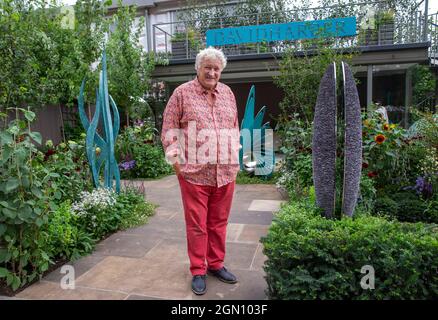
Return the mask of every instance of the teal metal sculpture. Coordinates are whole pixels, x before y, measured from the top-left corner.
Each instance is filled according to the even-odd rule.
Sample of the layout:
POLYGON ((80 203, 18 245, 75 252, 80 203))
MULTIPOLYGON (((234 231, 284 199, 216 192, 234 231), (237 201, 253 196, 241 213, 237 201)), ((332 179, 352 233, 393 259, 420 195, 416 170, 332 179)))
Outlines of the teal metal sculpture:
POLYGON ((266 105, 262 107, 254 118, 255 100, 255 86, 252 84, 246 105, 244 117, 241 123, 241 130, 240 143, 242 147, 239 152, 240 169, 261 176, 268 177, 273 174, 275 163, 275 156, 273 146, 272 135, 270 141, 266 141, 266 129, 270 129, 269 122, 262 124, 266 109, 266 105))
POLYGON ((102 165, 104 164, 104 185, 106 188, 113 189, 113 179, 115 179, 115 184, 116 192, 120 193, 120 174, 118 165, 115 159, 114 150, 115 143, 120 127, 120 119, 117 107, 113 99, 108 93, 107 71, 106 56, 105 50, 102 55, 102 69, 100 73, 99 84, 99 88, 96 92, 96 106, 95 113, 90 123, 86 115, 84 107, 84 91, 86 78, 82 82, 78 99, 79 114, 82 124, 86 131, 86 150, 87 156, 91 169, 94 185, 96 188, 100 187, 100 173, 102 165), (98 124, 101 116, 103 120, 104 138, 101 137, 97 131, 98 124), (112 122, 111 109, 115 120, 112 122))

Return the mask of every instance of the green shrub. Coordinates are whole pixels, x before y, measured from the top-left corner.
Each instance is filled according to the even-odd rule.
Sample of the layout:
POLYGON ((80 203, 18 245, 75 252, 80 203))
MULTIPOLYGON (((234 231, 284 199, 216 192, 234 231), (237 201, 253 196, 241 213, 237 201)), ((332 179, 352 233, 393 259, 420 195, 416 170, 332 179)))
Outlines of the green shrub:
POLYGON ((370 178, 366 175, 362 174, 361 176, 360 185, 360 192, 358 201, 358 205, 368 212, 372 211, 375 205, 376 197, 376 190, 374 184, 374 180, 370 178))
POLYGON ((150 123, 139 121, 133 127, 127 127, 119 136, 116 145, 116 157, 119 163, 122 178, 154 178, 173 173, 172 167, 165 161, 164 154, 162 147, 154 144, 157 130, 150 123))
POLYGON ((253 174, 248 173, 244 171, 239 171, 236 178, 236 184, 275 184, 279 175, 279 173, 278 172, 274 172, 271 177, 261 176, 257 176, 253 174))
POLYGON ((77 220, 78 225, 96 240, 99 240, 107 234, 117 230, 119 215, 111 210, 116 203, 116 194, 112 190, 104 188, 98 188, 100 189, 95 189, 91 192, 81 192, 79 201, 75 202, 72 206, 72 210, 77 220))
POLYGON ((398 206, 396 202, 388 196, 384 196, 384 197, 377 198, 375 203, 374 206, 374 210, 377 214, 393 216, 397 214, 398 206))
POLYGON ((133 178, 155 178, 159 177, 163 175, 171 174, 173 171, 172 167, 166 162, 164 157, 164 153, 161 147, 156 146, 149 144, 137 145, 139 146, 134 147, 134 152, 133 157, 136 162, 135 168, 129 172, 129 176, 133 178))
POLYGON ((122 192, 117 196, 116 203, 114 207, 111 211, 117 212, 120 217, 120 221, 118 223, 118 229, 125 229, 139 225, 144 224, 148 221, 148 218, 154 214, 154 210, 156 206, 150 203, 144 201, 144 196, 136 190, 132 188, 128 188, 122 192))
POLYGON ((400 192, 391 195, 387 195, 376 199, 374 210, 374 214, 382 215, 396 219, 402 222, 415 222, 434 223, 438 224, 438 202, 436 199, 424 200, 412 192, 400 192))
POLYGON ((81 200, 73 204, 72 208, 77 220, 77 224, 95 240, 99 240, 118 230, 138 225, 146 222, 148 217, 152 215, 155 207, 151 204, 144 201, 144 195, 139 193, 133 189, 125 190, 117 194, 110 190, 102 188, 96 189, 91 192, 85 192, 81 193, 81 200))
MULTIPOLYGON (((38 152, 33 141, 41 144, 41 134, 30 131, 30 123, 35 117, 35 113, 22 109, 17 109, 17 118, 19 112, 23 114, 26 121, 17 119, 10 122, 0 132, 0 277, 0 281, 4 281, 15 290, 19 287, 33 280, 41 273, 47 270, 49 263, 49 257, 46 251, 39 244, 39 228, 47 222, 48 216, 56 207, 47 186, 57 175, 44 168, 37 170, 34 165, 38 152)), ((0 117, 5 115, 0 112, 0 117)))
POLYGON ((397 206, 397 210, 393 214, 398 220, 408 222, 430 222, 428 221, 424 221, 424 212, 427 208, 425 201, 424 201, 414 194, 409 192, 405 192, 394 194, 391 198, 396 202, 397 206))
POLYGON ((46 235, 45 246, 50 253, 51 258, 56 259, 75 260, 84 255, 92 251, 94 247, 94 240, 83 230, 78 226, 76 217, 72 214, 70 202, 66 202, 61 204, 57 210, 50 215, 48 224, 43 227, 42 231, 46 235))
POLYGON ((54 146, 52 142, 48 140, 37 158, 38 160, 36 168, 39 171, 47 170, 54 175, 47 186, 47 190, 51 196, 54 202, 59 203, 69 200, 72 202, 77 201, 81 191, 89 191, 93 188, 91 172, 85 152, 85 141, 83 136, 78 142, 70 141, 54 146))
POLYGON ((264 268, 267 274, 268 294, 270 299, 429 299, 438 297, 438 230, 436 225, 401 223, 367 215, 359 215, 354 218, 345 218, 338 220, 330 220, 322 217, 314 206, 301 202, 284 207, 279 213, 272 225, 267 236, 262 239, 267 260, 264 268), (371 265, 375 271, 375 289, 362 289, 360 283, 365 274, 360 272, 364 265, 371 265))

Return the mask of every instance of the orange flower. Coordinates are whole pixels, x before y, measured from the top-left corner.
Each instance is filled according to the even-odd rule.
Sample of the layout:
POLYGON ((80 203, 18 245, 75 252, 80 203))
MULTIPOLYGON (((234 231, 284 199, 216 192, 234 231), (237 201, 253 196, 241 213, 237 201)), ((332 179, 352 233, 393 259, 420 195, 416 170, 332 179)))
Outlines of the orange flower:
POLYGON ((390 125, 388 123, 384 123, 386 124, 383 124, 383 130, 388 131, 390 130, 390 125))
POLYGON ((377 144, 381 144, 385 141, 386 137, 382 134, 379 134, 375 136, 374 140, 375 140, 377 144))

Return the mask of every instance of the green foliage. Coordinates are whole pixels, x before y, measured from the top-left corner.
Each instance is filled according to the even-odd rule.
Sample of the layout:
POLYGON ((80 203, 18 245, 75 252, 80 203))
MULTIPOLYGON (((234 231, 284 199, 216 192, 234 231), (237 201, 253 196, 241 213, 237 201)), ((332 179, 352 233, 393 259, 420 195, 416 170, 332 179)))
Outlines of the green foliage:
POLYGON ((314 206, 306 202, 297 202, 284 207, 279 213, 272 225, 266 238, 262 239, 267 260, 264 268, 267 275, 269 299, 379 299, 432 299, 438 295, 438 277, 436 271, 438 263, 438 238, 437 227, 433 225, 429 226, 420 223, 409 224, 361 214, 352 219, 329 220, 323 217, 314 206), (375 290, 363 290, 360 284, 362 277, 361 268, 366 265, 371 265, 375 271, 375 290))
POLYGON ((421 173, 419 165, 420 159, 424 157, 426 150, 414 141, 408 141, 406 130, 395 124, 388 124, 379 113, 374 113, 368 119, 363 120, 363 153, 365 168, 364 173, 376 180, 376 189, 383 189, 392 186, 397 190, 402 187, 409 185, 421 173))
POLYGON ((42 233, 45 235, 44 240, 44 248, 50 253, 50 257, 54 258, 58 258, 66 260, 75 260, 82 256, 91 252, 94 247, 94 241, 89 234, 84 231, 78 223, 76 216, 72 214, 70 202, 68 201, 61 204, 57 210, 50 214, 48 223, 42 229, 42 233))
POLYGON ((48 0, 30 1, 0 1, 0 33, 4 36, 0 37, 0 48, 8 48, 8 50, 0 50, 0 62, 2 69, 0 76, 0 110, 4 110, 9 107, 28 105, 32 108, 37 108, 44 105, 63 103, 72 104, 78 92, 82 77, 86 75, 90 78, 94 77, 89 69, 90 64, 95 61, 99 53, 101 45, 104 39, 103 33, 105 12, 100 0, 79 0, 75 6, 75 15, 76 23, 73 29, 64 28, 62 22, 63 16, 53 2, 48 0))
POLYGON ((110 190, 102 189, 94 189, 91 193, 87 192, 81 193, 81 199, 72 206, 73 213, 76 217, 78 225, 90 235, 93 239, 97 241, 118 230, 146 223, 149 216, 153 214, 155 206, 145 202, 143 194, 133 189, 128 189, 117 195, 110 190))
POLYGON ((370 178, 366 175, 362 174, 361 176, 360 185, 360 195, 358 201, 358 205, 363 209, 368 212, 369 212, 373 209, 376 198, 376 194, 377 192, 374 184, 374 180, 370 178))
POLYGON ((116 157, 119 162, 121 170, 121 174, 123 178, 155 178, 172 173, 173 171, 172 167, 165 161, 164 154, 161 146, 154 145, 156 130, 150 125, 146 123, 139 123, 141 124, 126 128, 119 136, 116 146, 116 157), (123 168, 123 163, 135 160, 135 166, 127 170, 123 168))
POLYGON ((421 222, 438 224, 438 202, 435 195, 435 199, 431 199, 426 201, 414 193, 412 192, 407 191, 386 195, 376 199, 376 202, 374 212, 379 215, 383 215, 404 222, 421 222))
POLYGON ((245 171, 239 171, 236 178, 236 184, 275 184, 279 174, 278 172, 274 172, 272 176, 268 177, 264 176, 257 176, 253 174, 250 174, 245 171))
POLYGON ((319 84, 324 73, 329 65, 334 62, 339 68, 341 60, 350 64, 353 54, 344 54, 327 46, 324 39, 312 41, 303 42, 303 48, 291 49, 285 52, 282 59, 279 63, 280 75, 274 78, 276 85, 284 91, 285 95, 283 100, 280 105, 283 115, 278 122, 288 122, 288 115, 298 115, 308 128, 311 125, 318 92, 319 84), (299 55, 296 51, 302 51, 299 55))
POLYGON ((278 179, 277 186, 284 189, 288 194, 290 198, 298 198, 306 194, 307 188, 313 185, 312 176, 312 156, 311 152, 312 136, 312 130, 311 126, 307 126, 305 122, 300 118, 299 114, 293 114, 279 124, 277 128, 279 134, 282 140, 282 145, 281 150, 284 155, 284 159, 281 166, 280 171, 281 177, 278 179))
POLYGON ((42 151, 38 153, 37 162, 34 167, 38 170, 48 170, 56 175, 56 177, 52 177, 51 182, 47 185, 47 189, 53 200, 57 203, 64 202, 67 198, 75 202, 81 191, 90 191, 93 187, 91 174, 85 151, 85 141, 83 138, 77 142, 71 140, 66 143, 61 143, 54 147, 49 139, 42 151))
POLYGON ((375 113, 368 118, 364 120, 363 133, 364 144, 363 149, 364 165, 363 174, 373 180, 377 197, 374 210, 376 214, 383 214, 401 221, 415 222, 419 221, 426 222, 437 222, 434 210, 438 210, 430 198, 435 197, 438 184, 438 173, 437 149, 434 145, 438 126, 433 117, 423 114, 421 119, 407 131, 397 125, 385 123, 384 119, 379 114, 375 113), (418 193, 403 191, 409 189, 414 190, 418 193))
POLYGON ((393 10, 388 10, 386 11, 381 11, 376 14, 375 22, 377 27, 383 24, 394 23, 395 14, 393 10))
POLYGON ((412 80, 413 84, 412 93, 412 100, 413 104, 416 105, 422 102, 426 99, 434 96, 435 92, 436 83, 436 79, 434 75, 428 66, 416 64, 412 69, 412 80))
POLYGON ((118 224, 118 228, 122 230, 140 225, 147 223, 149 217, 154 214, 154 210, 156 206, 150 203, 144 201, 144 194, 140 193, 138 189, 132 188, 128 188, 123 192, 118 195, 116 204, 112 211, 117 212, 120 217, 120 220, 118 224))
POLYGON ((146 222, 148 216, 153 214, 154 207, 144 201, 144 194, 128 191, 115 195, 110 206, 102 206, 102 197, 95 198, 82 207, 80 215, 70 207, 70 202, 76 200, 80 191, 89 190, 91 183, 84 154, 84 141, 63 143, 55 147, 49 140, 42 151, 37 150, 35 143, 41 144, 41 135, 30 130, 30 122, 36 117, 32 111, 16 108, 17 118, 21 112, 25 120, 12 120, 0 134, 0 278, 0 282, 4 282, 15 291, 20 287, 35 280, 48 270, 50 265, 61 260, 74 260, 91 251, 96 241, 114 231, 146 222))
POLYGON ((142 17, 139 24, 135 27, 135 22, 136 10, 135 6, 128 7, 128 6, 123 7, 121 1, 118 0, 120 7, 112 18, 112 23, 115 27, 110 37, 107 45, 108 59, 108 67, 109 91, 114 100, 119 108, 125 112, 128 120, 130 114, 136 106, 141 105, 146 108, 145 103, 141 99, 150 88, 150 76, 155 66, 156 59, 153 53, 147 53, 139 43, 140 33, 144 27, 144 20, 142 17))
POLYGON ((201 43, 201 37, 200 33, 193 28, 190 27, 189 26, 185 32, 177 32, 172 35, 171 41, 174 42, 187 42, 189 46, 189 48, 195 50, 193 51, 198 52, 201 48, 202 44, 201 43))
MULTIPOLYGON (((288 0, 256 0, 238 1, 237 3, 230 5, 229 1, 223 0, 188 0, 186 9, 178 11, 178 19, 181 21, 188 21, 189 26, 198 30, 207 30, 212 28, 216 28, 232 26, 239 26, 261 24, 269 24, 278 21, 285 20, 288 16, 286 12, 288 3, 288 0), (258 19, 255 17, 258 12, 258 19)), ((301 4, 301 8, 308 6, 308 0, 301 4)))
POLYGON ((422 144, 426 148, 430 150, 430 156, 432 159, 428 159, 430 168, 427 169, 431 172, 435 169, 438 169, 438 114, 425 113, 418 111, 414 111, 413 113, 418 119, 409 129, 407 133, 409 138, 415 138, 419 140, 418 142, 422 144), (436 161, 432 161, 433 157, 436 161))
POLYGON ((280 176, 277 181, 277 186, 285 190, 288 195, 290 199, 298 199, 308 194, 308 188, 313 185, 312 174, 312 155, 308 153, 298 153, 291 169, 287 169, 286 167, 283 167, 280 172, 280 176))
POLYGON ((58 208, 45 187, 51 179, 59 176, 43 167, 40 172, 35 171, 32 164, 37 153, 37 150, 32 140, 41 143, 41 134, 30 131, 30 122, 36 117, 32 111, 21 109, 16 109, 16 115, 19 119, 19 111, 23 113, 26 120, 12 120, 5 129, 0 132, 0 220, 1 224, 0 233, 0 263, 8 271, 4 276, 7 282, 14 290, 32 280, 40 273, 48 269, 49 256, 38 244, 39 234, 39 228, 46 223, 50 212, 58 208))
POLYGON ((381 197, 377 198, 374 207, 374 211, 379 214, 384 215, 392 215, 396 214, 398 209, 398 205, 394 200, 387 196, 383 196, 385 197, 381 197))
POLYGON ((164 175, 172 174, 173 170, 171 166, 165 161, 163 149, 161 147, 148 144, 138 145, 134 150, 134 157, 136 161, 136 168, 133 173, 131 171, 132 177, 139 178, 157 178, 164 175))

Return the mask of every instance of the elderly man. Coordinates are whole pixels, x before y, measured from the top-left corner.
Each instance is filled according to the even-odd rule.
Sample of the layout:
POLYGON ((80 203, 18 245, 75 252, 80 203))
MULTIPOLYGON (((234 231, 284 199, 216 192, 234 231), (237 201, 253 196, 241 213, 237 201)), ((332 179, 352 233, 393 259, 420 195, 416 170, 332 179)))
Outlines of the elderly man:
POLYGON ((234 94, 228 86, 219 82, 223 70, 227 62, 222 51, 210 47, 199 52, 196 58, 195 67, 198 76, 194 79, 177 87, 170 98, 164 112, 161 138, 168 161, 172 163, 179 181, 184 209, 188 251, 192 276, 192 291, 199 295, 206 293, 206 272, 227 283, 237 283, 236 277, 224 267, 226 229, 233 197, 236 176, 239 169, 238 156, 239 136, 237 109, 234 94))

